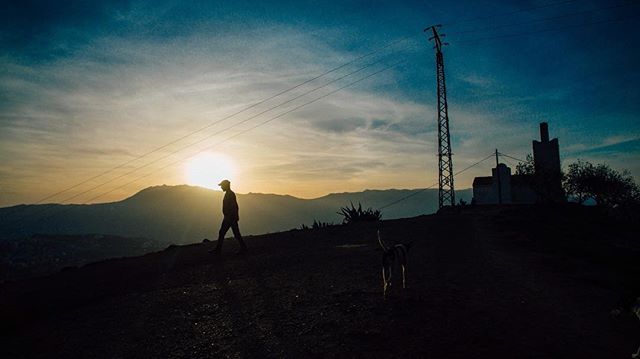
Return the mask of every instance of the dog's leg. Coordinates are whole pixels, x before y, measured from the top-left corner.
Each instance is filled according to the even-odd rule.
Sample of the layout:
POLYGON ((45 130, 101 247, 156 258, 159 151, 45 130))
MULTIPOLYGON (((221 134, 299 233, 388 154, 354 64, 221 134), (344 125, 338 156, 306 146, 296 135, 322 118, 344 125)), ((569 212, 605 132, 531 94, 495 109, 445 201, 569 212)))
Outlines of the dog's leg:
POLYGON ((386 286, 386 282, 387 282, 385 269, 383 266, 382 270, 383 284, 385 288, 386 286))
POLYGON ((387 294, 387 293, 390 289, 391 285, 391 267, 389 266, 384 266, 382 271, 383 273, 383 295, 386 300, 387 294))
POLYGON ((382 268, 383 284, 383 296, 386 300, 387 290, 387 283, 386 272, 386 268, 384 267, 382 268))

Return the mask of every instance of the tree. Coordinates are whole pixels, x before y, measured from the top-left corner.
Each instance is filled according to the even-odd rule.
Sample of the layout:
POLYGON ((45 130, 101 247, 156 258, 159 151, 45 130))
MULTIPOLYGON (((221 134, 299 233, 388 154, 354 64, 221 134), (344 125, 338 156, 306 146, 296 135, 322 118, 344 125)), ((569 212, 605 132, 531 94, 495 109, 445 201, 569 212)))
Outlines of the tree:
POLYGON ((535 171, 533 158, 531 154, 527 154, 526 158, 526 162, 519 162, 516 166, 515 174, 518 175, 534 175, 535 171))
POLYGON ((633 203, 638 203, 640 200, 640 189, 629 172, 626 169, 621 172, 611 169, 607 164, 598 164, 594 165, 586 161, 579 160, 569 165, 569 170, 566 176, 563 184, 567 194, 573 197, 579 203, 583 203, 589 199, 595 200, 598 205, 609 207, 613 207, 633 203))

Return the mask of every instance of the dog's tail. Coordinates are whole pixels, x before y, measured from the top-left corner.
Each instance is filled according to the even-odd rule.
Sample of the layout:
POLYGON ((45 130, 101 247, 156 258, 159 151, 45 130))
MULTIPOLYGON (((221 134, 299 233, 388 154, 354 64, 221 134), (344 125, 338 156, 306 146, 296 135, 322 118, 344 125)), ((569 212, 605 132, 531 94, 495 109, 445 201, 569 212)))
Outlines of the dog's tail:
POLYGON ((388 250, 388 246, 386 246, 383 240, 382 241, 380 230, 378 230, 377 233, 378 240, 380 245, 384 251, 386 251, 388 250))

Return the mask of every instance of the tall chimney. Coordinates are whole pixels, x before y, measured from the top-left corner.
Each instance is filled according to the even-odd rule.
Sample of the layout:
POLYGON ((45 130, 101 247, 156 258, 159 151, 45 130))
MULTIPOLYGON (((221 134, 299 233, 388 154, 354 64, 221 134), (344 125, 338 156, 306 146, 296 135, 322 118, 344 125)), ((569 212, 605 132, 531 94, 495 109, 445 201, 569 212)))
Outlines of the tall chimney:
POLYGON ((540 123, 540 130, 541 142, 549 142, 549 139, 548 126, 547 122, 544 122, 540 123))

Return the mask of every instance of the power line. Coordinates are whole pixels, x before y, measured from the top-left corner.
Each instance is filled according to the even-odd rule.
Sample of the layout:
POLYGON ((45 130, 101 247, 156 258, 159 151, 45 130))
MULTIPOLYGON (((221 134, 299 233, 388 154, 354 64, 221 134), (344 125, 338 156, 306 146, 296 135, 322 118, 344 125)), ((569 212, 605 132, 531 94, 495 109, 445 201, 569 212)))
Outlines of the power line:
POLYGON ((630 20, 638 17, 638 15, 630 16, 629 17, 603 20, 595 22, 586 23, 563 27, 552 28, 520 33, 509 34, 489 37, 470 39, 464 39, 460 41, 455 41, 456 44, 465 44, 478 43, 484 41, 499 39, 527 36, 536 35, 542 33, 553 31, 557 31, 570 29, 594 25, 630 20))
MULTIPOLYGON (((415 196, 429 189, 430 189, 439 184, 439 181, 429 186, 399 199, 389 203, 379 208, 381 210, 388 207, 392 206, 407 199, 415 196)), ((477 162, 453 174, 454 177, 487 160, 494 157, 495 153, 491 153, 491 154, 477 162)))
MULTIPOLYGON (((197 144, 201 143, 214 136, 237 126, 274 109, 284 105, 318 90, 347 77, 379 63, 383 61, 384 57, 359 68, 349 73, 303 93, 293 98, 283 102, 240 122, 218 131, 198 141, 171 152, 167 155, 163 156, 136 168, 124 174, 108 180, 86 190, 63 199, 62 203, 78 197, 79 196, 90 192, 100 187, 136 172, 143 168, 147 167, 152 164, 169 157, 180 151, 184 150, 197 144)), ((338 67, 332 70, 336 71, 339 67, 343 67, 360 59, 360 60, 377 52, 384 48, 392 46, 392 45, 406 40, 409 36, 398 39, 388 44, 381 48, 360 57, 338 67)), ((38 213, 26 215, 18 219, 15 223, 21 222, 27 218, 36 215, 40 215, 45 213, 52 208, 45 208, 38 213)), ((90 201, 102 196, 107 193, 103 193, 89 200, 90 201)), ((322 76, 320 75, 312 79, 305 82, 308 83, 322 76)), ((23 212, 27 211, 29 207, 25 206, 23 212)), ((274 98, 280 94, 276 94, 269 98, 274 98)), ((268 98, 260 102, 262 103, 267 102, 268 98)), ((106 192, 111 194, 115 189, 106 192)), ((325 72, 325 74, 332 72, 334 72, 330 70, 325 72)), ((129 184, 138 180, 137 179, 127 183, 129 184)), ((183 136, 185 139, 189 135, 183 136)), ((121 186, 116 188, 117 189, 125 186, 121 186)), ((288 91, 282 91, 281 94, 288 91)), ((299 87, 302 85, 294 86, 295 87, 299 87)), ((167 166, 160 168, 162 169, 167 167, 167 166)), ((65 191, 64 190, 59 192, 61 193, 65 191)), ((299 105, 296 109, 301 107, 299 105)), ((372 75, 378 74, 377 72, 372 75)), ((228 116, 229 119, 232 116, 228 116)), ((399 49, 396 53, 400 51, 399 49)))
MULTIPOLYGON (((246 129, 195 153, 179 159, 135 179, 122 185, 100 194, 84 202, 83 204, 90 202, 114 191, 120 189, 152 174, 169 167, 186 159, 226 142, 240 135, 262 126, 276 119, 284 116, 303 107, 327 97, 345 88, 365 80, 401 64, 407 61, 404 59, 384 67, 357 80, 353 81, 327 93, 312 100, 304 103, 268 119, 250 128, 246 129)), ((74 207, 72 206, 66 206, 62 210, 47 216, 42 220, 48 219, 61 214, 74 207)), ((16 224, 29 217, 26 216, 13 223, 16 224)), ((47 211, 44 212, 39 214, 43 214, 47 211)))
POLYGON ((517 164, 515 164, 509 160, 508 159, 504 159, 504 157, 502 160, 514 168, 518 167, 517 166, 517 164))
POLYGON ((116 190, 122 188, 150 175, 164 169, 181 162, 188 158, 209 150, 230 140, 241 135, 284 116, 312 103, 316 102, 329 96, 345 88, 353 85, 367 79, 407 61, 405 59, 385 67, 366 76, 342 86, 323 95, 270 118, 254 126, 239 132, 222 140, 195 153, 181 158, 151 172, 128 183, 92 198, 84 203, 90 202, 116 190))
POLYGON ((577 12, 564 14, 562 15, 538 19, 522 22, 501 25, 495 26, 462 31, 448 32, 447 35, 456 35, 469 33, 473 33, 481 31, 487 31, 517 26, 521 26, 536 23, 560 19, 570 17, 611 9, 623 7, 633 4, 631 3, 626 3, 624 4, 620 4, 588 10, 577 12))
POLYGON ((575 2, 579 0, 569 0, 547 4, 542 5, 538 6, 521 9, 503 13, 484 16, 477 17, 468 19, 464 19, 462 20, 449 23, 445 23, 446 26, 450 26, 458 24, 490 19, 507 16, 523 12, 526 12, 551 7, 563 5, 575 2))
POLYGON ((529 163, 533 161, 525 160, 524 160, 508 155, 501 152, 497 153, 501 156, 504 156, 523 163, 529 163))
MULTIPOLYGON (((202 142, 214 136, 239 125, 266 112, 267 112, 306 95, 316 91, 338 81, 372 66, 379 63, 385 59, 383 58, 359 68, 349 73, 306 92, 294 98, 274 106, 269 109, 251 117, 207 136, 207 137, 170 153, 136 168, 117 177, 108 180, 81 192, 68 197, 63 200, 62 203, 78 197, 119 179, 132 174, 142 169, 169 157, 179 152, 202 142)), ((109 193, 133 183, 142 178, 146 177, 155 172, 151 172, 148 174, 137 178, 111 190, 103 193, 82 203, 90 202, 109 193)), ((26 215, 15 222, 18 223, 31 216, 44 214, 51 208, 45 208, 39 213, 26 215)), ((169 166, 165 166, 158 169, 160 170, 169 166)), ((190 157, 196 154, 192 154, 184 158, 190 157)), ((172 162, 171 165, 178 162, 172 162)), ((296 109, 301 107, 299 105, 296 109)))
POLYGON ((158 162, 186 149, 190 148, 226 131, 245 123, 265 113, 287 104, 336 82, 361 71, 384 61, 384 57, 378 60, 361 67, 340 77, 332 80, 322 85, 316 87, 293 98, 273 106, 270 108, 241 121, 208 135, 200 140, 196 141, 146 163, 120 175, 100 183, 99 184, 81 192, 77 193, 62 200, 63 203, 87 193, 122 178, 130 175, 140 170, 158 162))
POLYGON ((387 44, 381 47, 324 72, 314 77, 266 98, 260 101, 204 126, 154 149, 137 156, 103 172, 84 180, 64 189, 40 199, 32 204, 38 204, 94 180, 126 166, 136 161, 166 148, 198 133, 258 106, 284 94, 292 91, 316 80, 339 70, 345 67, 382 51, 396 44, 408 39, 412 36, 410 35, 394 40, 387 44))

